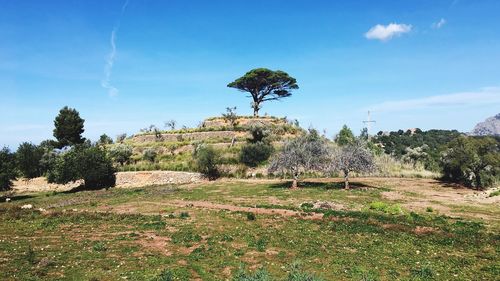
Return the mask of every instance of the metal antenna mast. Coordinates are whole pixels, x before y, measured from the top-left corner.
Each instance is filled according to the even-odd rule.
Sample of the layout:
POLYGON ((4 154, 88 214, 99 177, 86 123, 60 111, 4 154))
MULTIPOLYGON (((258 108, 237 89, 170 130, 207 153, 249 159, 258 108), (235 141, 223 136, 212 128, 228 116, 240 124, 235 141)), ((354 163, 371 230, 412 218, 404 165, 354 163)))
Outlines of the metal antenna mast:
POLYGON ((363 122, 365 125, 367 129, 367 132, 369 138, 370 134, 371 123, 376 123, 376 121, 372 120, 371 119, 370 111, 368 111, 367 116, 367 120, 364 120, 363 122))

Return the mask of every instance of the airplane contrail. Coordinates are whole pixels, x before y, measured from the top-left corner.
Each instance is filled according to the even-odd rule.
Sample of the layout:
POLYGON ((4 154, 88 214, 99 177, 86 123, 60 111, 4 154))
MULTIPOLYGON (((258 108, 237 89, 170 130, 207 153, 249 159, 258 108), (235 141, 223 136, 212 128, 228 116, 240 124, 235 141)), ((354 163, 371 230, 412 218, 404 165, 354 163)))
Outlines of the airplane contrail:
POLYGON ((128 5, 129 1, 130 0, 126 0, 122 6, 120 16, 111 33, 110 42, 111 50, 106 59, 106 63, 104 69, 104 77, 102 81, 101 80, 101 85, 103 88, 108 90, 108 94, 112 97, 118 95, 119 90, 111 84, 111 78, 113 66, 115 61, 117 48, 116 47, 116 35, 120 27, 120 22, 123 15, 128 5))

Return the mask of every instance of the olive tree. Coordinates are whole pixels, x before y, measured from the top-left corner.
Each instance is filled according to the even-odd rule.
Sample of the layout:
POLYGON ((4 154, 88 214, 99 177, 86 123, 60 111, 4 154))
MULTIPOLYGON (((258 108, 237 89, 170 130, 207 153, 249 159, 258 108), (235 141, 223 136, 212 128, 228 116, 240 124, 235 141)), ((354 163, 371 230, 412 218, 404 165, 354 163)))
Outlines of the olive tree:
POLYGON ((351 172, 357 172, 357 173, 373 171, 375 167, 373 155, 367 147, 365 143, 359 140, 356 140, 348 144, 338 147, 331 148, 330 153, 330 164, 328 165, 326 170, 330 172, 342 172, 344 176, 344 181, 345 189, 349 189, 349 177, 351 172))
POLYGON ((278 70, 274 71, 266 68, 258 68, 249 71, 243 76, 228 84, 228 87, 237 89, 243 92, 248 92, 253 100, 251 105, 254 111, 254 117, 257 117, 262 103, 266 101, 278 100, 292 95, 291 91, 299 88, 296 82, 296 79, 288 75, 286 72, 278 70))
POLYGON ((118 163, 122 166, 129 161, 131 156, 132 156, 133 152, 131 147, 125 144, 120 143, 112 147, 108 150, 109 155, 113 161, 117 162, 118 163))
POLYGON ((291 188, 295 190, 298 186, 298 181, 300 177, 304 172, 315 171, 320 171, 324 170, 328 160, 329 150, 327 142, 314 130, 310 130, 307 134, 287 142, 282 149, 271 161, 269 169, 269 173, 278 173, 284 175, 288 174, 292 176, 293 180, 291 188))

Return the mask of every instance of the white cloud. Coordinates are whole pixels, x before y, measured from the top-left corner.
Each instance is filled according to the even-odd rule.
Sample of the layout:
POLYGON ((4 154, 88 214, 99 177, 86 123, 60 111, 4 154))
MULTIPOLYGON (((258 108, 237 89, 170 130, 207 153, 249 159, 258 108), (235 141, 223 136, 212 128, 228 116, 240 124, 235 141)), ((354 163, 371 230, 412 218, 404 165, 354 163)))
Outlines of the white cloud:
POLYGON ((500 87, 490 87, 486 88, 483 88, 478 91, 468 92, 464 92, 442 95, 431 96, 422 98, 404 100, 388 101, 370 106, 368 109, 379 112, 386 111, 401 111, 414 109, 431 108, 440 107, 438 108, 457 106, 475 106, 487 104, 500 104, 500 87))
POLYGON ((386 26, 378 24, 373 27, 367 32, 365 34, 366 39, 372 39, 384 41, 387 41, 393 38, 409 32, 411 31, 412 27, 411 25, 403 24, 391 23, 386 26))
MULTIPOLYGON (((106 63, 104 69, 104 77, 101 83, 102 87, 108 90, 108 94, 112 97, 118 95, 119 90, 111 84, 111 76, 117 50, 116 47, 116 35, 120 27, 120 21, 119 19, 117 23, 111 33, 110 41, 111 49, 109 54, 106 59, 106 63)), ((120 18, 124 13, 127 6, 128 6, 129 0, 126 0, 122 6, 120 18)))
POLYGON ((443 18, 442 17, 439 21, 432 24, 432 28, 437 29, 439 29, 447 23, 447 21, 443 18))

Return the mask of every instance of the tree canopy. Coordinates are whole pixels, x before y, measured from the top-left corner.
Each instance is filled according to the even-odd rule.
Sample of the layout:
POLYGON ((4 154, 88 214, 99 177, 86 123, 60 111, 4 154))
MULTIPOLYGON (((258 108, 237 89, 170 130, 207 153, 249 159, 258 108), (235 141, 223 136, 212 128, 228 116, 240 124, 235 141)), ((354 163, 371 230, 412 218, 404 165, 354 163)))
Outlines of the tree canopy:
POLYGON ((53 132, 54 136, 58 141, 58 145, 60 148, 69 145, 82 144, 85 139, 81 135, 84 131, 84 119, 81 118, 78 111, 66 106, 60 110, 59 115, 55 118, 54 122, 55 128, 53 132))
POLYGON ((16 167, 15 162, 15 158, 14 154, 10 152, 8 148, 5 147, 0 150, 0 191, 10 190, 12 184, 12 180, 16 179, 16 173, 15 169, 16 167))
POLYGON ((249 92, 253 101, 251 105, 254 111, 254 116, 257 116, 263 102, 267 101, 278 100, 292 95, 291 91, 299 88, 296 82, 296 79, 288 75, 286 72, 278 70, 274 71, 266 68, 258 68, 249 71, 243 76, 228 84, 228 87, 237 89, 243 92, 249 92))

